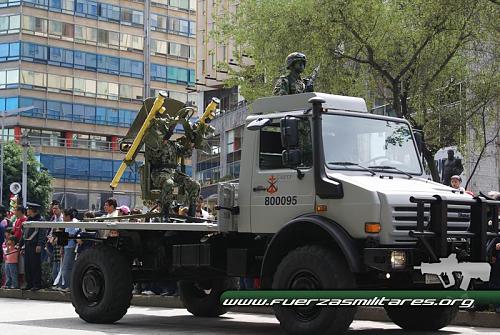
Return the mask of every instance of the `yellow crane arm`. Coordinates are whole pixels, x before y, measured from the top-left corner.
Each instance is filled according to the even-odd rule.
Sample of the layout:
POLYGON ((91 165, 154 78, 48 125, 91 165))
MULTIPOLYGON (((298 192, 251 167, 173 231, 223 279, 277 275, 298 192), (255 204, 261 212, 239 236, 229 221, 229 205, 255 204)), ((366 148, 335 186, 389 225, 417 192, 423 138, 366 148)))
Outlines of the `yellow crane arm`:
POLYGON ((119 167, 110 185, 111 188, 114 189, 119 185, 120 180, 128 165, 134 161, 136 153, 141 147, 143 138, 152 121, 158 113, 162 114, 165 112, 165 108, 161 106, 163 106, 166 94, 161 91, 154 102, 148 115, 140 129, 137 134, 125 157, 119 167))
POLYGON ((214 115, 217 108, 220 103, 220 101, 218 98, 214 97, 213 96, 212 100, 207 106, 202 116, 200 117, 199 122, 203 124, 207 122, 207 118, 209 120, 213 119, 215 115, 214 115))

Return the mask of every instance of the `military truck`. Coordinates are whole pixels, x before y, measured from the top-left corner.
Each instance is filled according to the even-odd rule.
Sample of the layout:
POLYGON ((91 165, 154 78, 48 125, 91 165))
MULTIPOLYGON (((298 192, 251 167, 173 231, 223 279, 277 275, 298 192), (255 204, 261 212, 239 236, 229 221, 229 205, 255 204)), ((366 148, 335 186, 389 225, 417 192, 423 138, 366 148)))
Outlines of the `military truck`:
MULTIPOLYGON (((424 263, 436 263, 454 253, 461 262, 487 263, 492 239, 498 237, 498 202, 460 192, 427 179, 419 155, 419 141, 405 119, 369 114, 364 99, 319 93, 305 93, 294 95, 262 98, 254 102, 246 119, 239 183, 223 183, 219 185, 217 221, 174 217, 168 222, 147 222, 139 223, 112 221, 77 223, 88 230, 118 229, 120 236, 103 240, 95 237, 96 245, 79 256, 74 267, 71 285, 71 298, 76 311, 81 318, 90 323, 114 323, 126 314, 131 300, 133 283, 177 281, 181 300, 194 316, 216 317, 228 311, 218 300, 223 291, 237 288, 236 277, 260 277, 261 289, 314 290, 339 289, 443 289, 439 276, 421 273, 416 267, 424 263)), ((355 314, 355 307, 296 307, 274 306, 275 315, 288 334, 322 334, 341 333, 347 330, 355 314)), ((449 324, 457 312, 457 306, 412 307, 386 307, 389 317, 402 328, 410 330, 436 330, 449 324)), ((31 222, 32 227, 53 227, 53 223, 31 222)), ((57 227, 70 227, 75 223, 57 223, 57 227)), ((460 273, 455 273, 457 286, 460 282, 460 273)), ((59 233, 64 244, 65 233, 59 233)))

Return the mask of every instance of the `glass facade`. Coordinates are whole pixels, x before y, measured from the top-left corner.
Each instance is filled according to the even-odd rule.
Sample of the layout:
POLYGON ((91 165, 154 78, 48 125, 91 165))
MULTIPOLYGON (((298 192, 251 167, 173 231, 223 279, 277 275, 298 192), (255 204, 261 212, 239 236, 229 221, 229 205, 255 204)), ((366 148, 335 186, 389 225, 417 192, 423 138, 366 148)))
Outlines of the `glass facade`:
POLYGON ((211 184, 217 182, 221 178, 220 173, 220 136, 215 136, 207 140, 209 150, 197 150, 197 165, 196 169, 197 173, 197 178, 203 186, 211 184))
POLYGON ((18 87, 26 89, 41 90, 66 94, 83 96, 110 100, 133 101, 141 102, 144 99, 143 86, 134 86, 126 84, 121 84, 99 80, 89 79, 38 72, 26 70, 9 69, 11 70, 0 70, 0 89, 16 88, 18 87))
MULTIPOLYGON (((22 33, 53 38, 58 38, 78 43, 101 46, 109 48, 116 49, 142 52, 144 45, 144 40, 143 36, 121 33, 87 26, 68 23, 25 15, 22 15, 22 33)), ((0 28, 0 34, 3 32, 0 28)))
MULTIPOLYGON (((196 0, 157 0, 153 3, 149 20, 144 17, 144 0, 119 1, 71 0, 0 0, 0 95, 0 111, 16 111, 21 117, 17 126, 5 130, 4 135, 18 141, 20 132, 27 132, 31 143, 37 150, 41 162, 55 178, 78 180, 85 182, 71 182, 71 189, 54 189, 54 198, 63 200, 64 206, 72 206, 82 209, 100 209, 105 199, 111 195, 106 184, 103 190, 85 190, 88 181, 110 182, 121 162, 122 154, 117 151, 117 139, 125 134, 123 130, 108 134, 109 129, 99 126, 129 127, 135 118, 144 98, 157 90, 168 91, 170 97, 183 101, 195 100, 186 88, 195 84, 196 32, 196 0), (66 132, 64 124, 58 120, 96 126, 91 127, 74 125, 66 132), (94 155, 88 151, 101 152, 94 155), (153 31, 150 35, 145 29, 153 31), (16 6, 20 8, 4 9, 16 6), (43 121, 26 119, 35 118, 43 121)), ((128 169, 123 177, 124 193, 115 195, 121 204, 140 205, 137 166, 128 169)), ((191 175, 193 167, 186 165, 185 172, 191 175)), ((175 132, 183 132, 180 126, 175 132)))
MULTIPOLYGON (((90 71, 137 78, 144 78, 144 63, 141 61, 68 49, 46 46, 32 43, 22 42, 12 42, 8 43, 0 43, 0 62, 20 60, 46 64, 90 71)), ((195 71, 191 69, 161 65, 157 64, 151 64, 151 79, 155 80, 184 85, 194 85, 195 77, 195 71)), ((190 50, 195 48, 175 43, 165 42, 165 43, 178 46, 179 57, 183 58, 185 56, 190 57, 190 50), (184 52, 188 53, 186 56, 184 52)))
POLYGON ((64 208, 72 207, 81 212, 89 211, 94 211, 98 213, 98 215, 103 214, 104 201, 110 197, 114 197, 119 205, 126 205, 132 208, 137 207, 142 208, 142 202, 139 197, 139 192, 127 192, 118 194, 114 194, 108 191, 102 191, 78 189, 68 189, 70 188, 63 189, 55 188, 53 194, 53 199, 59 200, 64 208))
POLYGON ((0 98, 0 111, 11 110, 18 108, 27 109, 20 112, 21 116, 49 119, 77 122, 100 125, 124 127, 129 127, 135 118, 137 111, 133 110, 111 108, 99 106, 71 103, 59 101, 47 100, 23 97, 10 97, 6 98, 0 98))
POLYGON ((183 19, 175 17, 156 14, 151 14, 151 29, 157 31, 161 31, 165 32, 184 36, 195 37, 196 33, 196 22, 183 19))
POLYGON ((156 64, 151 64, 151 80, 166 82, 175 84, 194 85, 195 79, 195 71, 191 69, 179 68, 177 67, 167 66, 156 64))
POLYGON ((151 55, 159 55, 184 59, 187 59, 194 62, 196 55, 196 48, 193 46, 172 42, 165 41, 161 40, 151 39, 151 55))
MULTIPOLYGON (((120 160, 101 159, 93 158, 55 155, 45 154, 41 153, 40 156, 40 161, 43 166, 48 169, 49 173, 55 178, 84 180, 105 181, 111 181, 122 161, 120 160)), ((136 166, 128 167, 123 175, 121 180, 122 182, 135 183, 139 182, 138 166, 141 166, 139 161, 136 166)))

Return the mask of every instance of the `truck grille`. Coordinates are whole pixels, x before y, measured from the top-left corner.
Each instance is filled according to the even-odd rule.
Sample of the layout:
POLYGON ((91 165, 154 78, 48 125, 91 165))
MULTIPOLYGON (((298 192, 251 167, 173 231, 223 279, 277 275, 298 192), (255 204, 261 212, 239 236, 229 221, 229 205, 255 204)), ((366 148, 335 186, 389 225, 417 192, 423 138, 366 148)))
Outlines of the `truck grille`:
MULTIPOLYGON (((393 231, 394 241, 402 243, 414 242, 418 239, 409 237, 408 232, 416 229, 417 215, 417 206, 415 205, 410 204, 403 206, 397 206, 392 208, 393 231)), ((467 231, 470 223, 470 216, 471 212, 469 206, 449 205, 447 218, 448 220, 448 232, 460 232, 467 231)), ((424 207, 424 225, 427 226, 430 216, 429 211, 431 206, 427 204, 424 207)))

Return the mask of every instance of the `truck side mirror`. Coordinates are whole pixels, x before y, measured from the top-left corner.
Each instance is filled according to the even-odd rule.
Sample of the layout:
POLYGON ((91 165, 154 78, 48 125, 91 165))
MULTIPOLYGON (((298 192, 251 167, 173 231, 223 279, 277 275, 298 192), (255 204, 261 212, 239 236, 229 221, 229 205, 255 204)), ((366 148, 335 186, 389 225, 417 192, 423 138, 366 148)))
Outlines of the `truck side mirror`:
POLYGON ((127 153, 129 150, 132 144, 128 142, 120 142, 119 145, 119 150, 124 153, 127 153))
POLYGON ((288 116, 280 120, 281 136, 282 148, 288 149, 295 148, 299 146, 299 134, 298 130, 299 120, 298 118, 288 116))
POLYGON ((284 167, 291 168, 297 168, 301 163, 301 150, 297 149, 290 149, 286 150, 283 150, 282 155, 282 163, 284 167))
POLYGON ((420 131, 414 131, 413 133, 414 135, 418 150, 421 155, 423 151, 423 144, 424 146, 422 135, 420 131))

